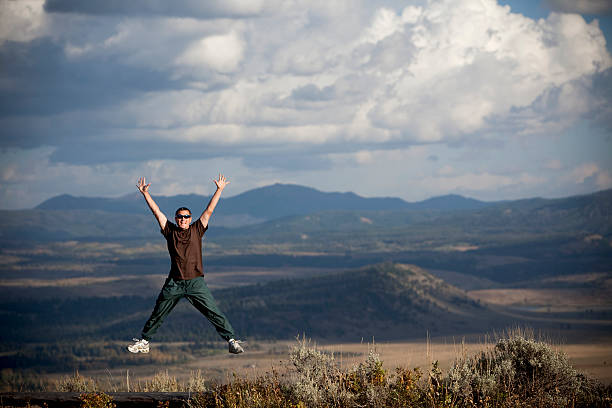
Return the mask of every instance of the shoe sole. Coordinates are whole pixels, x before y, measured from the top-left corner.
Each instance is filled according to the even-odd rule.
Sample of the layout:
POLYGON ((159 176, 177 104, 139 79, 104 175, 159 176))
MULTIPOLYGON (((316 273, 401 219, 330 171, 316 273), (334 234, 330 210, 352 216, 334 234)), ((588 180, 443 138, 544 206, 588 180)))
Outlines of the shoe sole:
POLYGON ((143 353, 149 353, 149 349, 143 350, 139 350, 133 351, 128 348, 127 349, 128 351, 134 354, 143 353))

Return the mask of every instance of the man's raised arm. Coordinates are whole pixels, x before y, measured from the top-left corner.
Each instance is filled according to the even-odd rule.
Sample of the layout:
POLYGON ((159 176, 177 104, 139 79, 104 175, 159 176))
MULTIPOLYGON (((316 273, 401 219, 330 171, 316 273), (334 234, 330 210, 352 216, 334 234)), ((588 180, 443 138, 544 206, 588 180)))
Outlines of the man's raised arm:
POLYGON ((148 190, 151 183, 146 184, 144 176, 137 181, 137 187, 142 194, 146 201, 149 207, 157 220, 162 230, 165 228, 167 221, 166 217, 155 202, 149 193, 148 190))
POLYGON ((217 188, 206 208, 200 217, 201 222, 204 227, 207 227, 210 218, 220 198, 222 192, 229 182, 226 177, 219 173, 218 179, 213 179, 214 183, 216 184, 217 188))

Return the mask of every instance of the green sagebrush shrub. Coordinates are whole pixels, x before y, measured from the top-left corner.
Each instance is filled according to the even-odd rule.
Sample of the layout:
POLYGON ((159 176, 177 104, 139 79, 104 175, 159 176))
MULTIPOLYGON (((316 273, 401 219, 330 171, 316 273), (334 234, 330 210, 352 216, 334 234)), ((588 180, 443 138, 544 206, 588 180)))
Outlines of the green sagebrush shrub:
POLYGON ((289 357, 293 370, 293 377, 290 381, 290 388, 297 400, 302 402, 308 406, 321 406, 329 404, 333 406, 339 405, 343 399, 349 398, 340 380, 342 374, 335 361, 333 355, 323 353, 310 345, 310 341, 298 338, 296 344, 290 349, 289 357))
POLYGON ((450 391, 459 406, 504 406, 513 402, 522 406, 539 407, 596 406, 597 395, 603 387, 580 373, 572 367, 566 355, 554 349, 548 344, 519 336, 512 336, 506 339, 500 339, 491 351, 481 353, 475 356, 459 360, 449 369, 446 381, 450 391))

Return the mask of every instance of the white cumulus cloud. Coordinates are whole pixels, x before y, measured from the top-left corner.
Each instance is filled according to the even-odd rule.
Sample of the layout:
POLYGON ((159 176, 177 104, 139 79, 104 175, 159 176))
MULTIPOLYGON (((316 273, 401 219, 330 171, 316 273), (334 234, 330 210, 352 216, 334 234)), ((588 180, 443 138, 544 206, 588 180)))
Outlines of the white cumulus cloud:
MULTIPOLYGON (((254 20, 249 24, 235 25, 226 33, 216 32, 191 41, 174 59, 176 75, 196 79, 192 86, 208 92, 190 101, 190 120, 184 121, 185 111, 173 107, 160 96, 158 109, 145 102, 142 117, 149 112, 166 112, 164 122, 190 124, 196 128, 186 132, 193 135, 211 124, 239 125, 241 133, 261 133, 256 126, 275 126, 279 145, 292 137, 299 141, 308 130, 311 138, 334 143, 341 139, 355 143, 456 143, 496 132, 498 138, 514 133, 561 131, 581 117, 606 105, 592 96, 590 76, 612 67, 612 60, 605 46, 605 39, 596 22, 588 23, 579 15, 551 14, 547 19, 536 21, 516 13, 492 0, 436 0, 423 7, 410 6, 398 11, 381 6, 370 15, 357 13, 351 17, 351 10, 328 9, 275 16, 254 20), (336 16, 341 10, 350 14, 342 20, 336 16), (223 85, 219 90, 209 90, 216 82, 223 85), (353 24, 361 18, 362 26, 353 24), (227 76, 218 79, 214 73, 227 76), (357 40, 345 41, 351 36, 357 40)), ((160 121, 159 115, 149 115, 152 124, 160 121)), ((228 138, 240 144, 244 138, 228 138)), ((134 99, 135 111, 141 105, 134 99)))
MULTIPOLYGON (((509 9, 490 1, 463 0, 431 2, 416 24, 407 26, 390 41, 411 43, 417 46, 414 54, 406 57, 406 65, 388 73, 387 91, 377 98, 377 105, 371 112, 371 117, 377 126, 400 130, 414 140, 434 142, 464 137, 475 132, 488 130, 492 122, 511 116, 514 109, 530 106, 538 97, 552 88, 562 87, 564 92, 578 92, 565 86, 568 82, 608 69, 612 64, 612 60, 605 46, 605 40, 596 22, 588 23, 578 15, 551 14, 546 20, 535 21, 520 15, 511 13, 509 9)), ((555 108, 571 110, 575 118, 585 111, 582 106, 571 105, 570 96, 555 108)), ((528 126, 529 122, 521 123, 521 118, 513 117, 514 126, 528 126)), ((580 98, 582 105, 588 105, 588 98, 580 98)))
POLYGON ((177 58, 176 63, 197 67, 207 67, 221 73, 229 73, 237 70, 243 58, 245 47, 244 41, 238 33, 234 32, 225 34, 208 36, 199 40, 192 44, 177 58))
POLYGON ((567 178, 578 184, 582 184, 589 181, 599 189, 606 189, 612 187, 612 177, 609 171, 604 169, 601 169, 599 165, 595 163, 585 163, 576 167, 570 172, 567 178))
POLYGON ((38 37, 46 33, 46 17, 43 8, 44 4, 44 0, 0 0, 0 45, 5 41, 11 41, 26 42, 38 37))

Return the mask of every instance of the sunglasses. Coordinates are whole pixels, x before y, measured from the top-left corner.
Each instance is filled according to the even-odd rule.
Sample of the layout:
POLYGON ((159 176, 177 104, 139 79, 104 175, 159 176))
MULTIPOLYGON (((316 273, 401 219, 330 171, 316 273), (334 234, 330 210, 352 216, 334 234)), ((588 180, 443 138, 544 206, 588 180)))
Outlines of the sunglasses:
POLYGON ((186 215, 178 214, 176 216, 177 219, 187 219, 191 218, 191 215, 190 214, 186 215))

